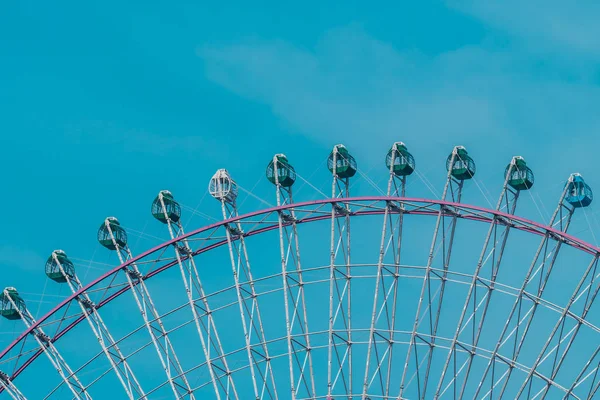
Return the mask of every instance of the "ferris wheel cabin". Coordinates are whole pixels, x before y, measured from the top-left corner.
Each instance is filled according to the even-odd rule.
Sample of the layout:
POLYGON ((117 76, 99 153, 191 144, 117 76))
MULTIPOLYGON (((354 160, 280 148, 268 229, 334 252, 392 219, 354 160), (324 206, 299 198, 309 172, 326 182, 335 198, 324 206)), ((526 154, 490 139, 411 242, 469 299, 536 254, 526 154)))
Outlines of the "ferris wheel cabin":
POLYGON ((351 155, 343 144, 339 144, 334 146, 333 150, 330 154, 327 162, 329 171, 336 175, 340 178, 344 179, 352 177, 356 174, 357 170, 357 164, 353 156, 351 155))
POLYGON ((407 148, 403 142, 395 142, 386 155, 386 167, 390 170, 397 176, 407 176, 413 173, 415 169, 415 161, 413 156, 408 152, 407 148))
POLYGON ((471 179, 475 175, 476 169, 475 163, 468 153, 464 146, 456 146, 448 157, 447 159, 446 166, 447 169, 455 179, 460 180, 466 180, 471 179))
POLYGON ((506 168, 505 171, 505 178, 510 186, 517 190, 528 190, 533 186, 534 182, 534 175, 532 171, 526 164, 525 160, 521 156, 516 156, 506 168))
POLYGON ((25 312, 26 308, 24 300, 20 296, 16 288, 12 287, 6 287, 0 296, 0 315, 10 320, 17 320, 21 318, 21 313, 25 312))
POLYGON ((593 193, 591 189, 584 181, 581 175, 577 173, 572 174, 567 183, 568 186, 566 195, 565 200, 573 206, 573 207, 578 208, 586 207, 590 205, 593 199, 593 193))
POLYGON ((296 177, 296 173, 292 165, 288 161, 287 157, 283 154, 278 154, 273 157, 273 159, 268 165, 266 171, 266 176, 269 181, 274 184, 278 184, 284 187, 291 187, 295 183, 296 177))
POLYGON ((173 196, 170 191, 162 190, 155 199, 152 204, 151 212, 155 219, 165 224, 170 221, 176 223, 180 220, 181 216, 181 208, 178 202, 175 201, 173 196))
POLYGON ((63 250, 55 250, 50 256, 47 260, 45 267, 45 272, 48 277, 52 280, 59 283, 63 283, 67 282, 67 277, 73 279, 75 276, 75 268, 72 262, 68 258, 66 254, 63 250))
POLYGON ((117 246, 121 248, 127 246, 127 235, 124 229, 120 225, 119 221, 114 217, 108 217, 100 227, 98 231, 97 237, 100 244, 110 250, 116 250, 117 246))
POLYGON ((226 169, 219 169, 212 177, 209 183, 209 191, 212 196, 216 199, 230 203, 234 203, 237 197, 238 191, 236 182, 232 179, 230 175, 226 169))

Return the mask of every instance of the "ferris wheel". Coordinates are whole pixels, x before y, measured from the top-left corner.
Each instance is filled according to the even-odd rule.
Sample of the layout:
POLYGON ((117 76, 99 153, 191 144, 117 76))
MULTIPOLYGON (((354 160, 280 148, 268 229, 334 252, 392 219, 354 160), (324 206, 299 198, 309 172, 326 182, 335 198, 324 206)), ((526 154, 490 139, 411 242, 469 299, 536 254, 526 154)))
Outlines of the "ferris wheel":
POLYGON ((20 326, 20 333, 0 354, 0 397, 18 399, 272 399, 413 399, 472 398, 591 399, 600 397, 600 313, 593 305, 600 289, 599 248, 568 233, 569 228, 591 203, 594 195, 580 174, 570 175, 557 195, 557 204, 548 221, 536 222, 517 215, 517 203, 534 184, 534 174, 522 157, 513 157, 504 170, 504 181, 495 205, 487 208, 463 203, 463 190, 476 174, 475 162, 463 146, 455 146, 446 160, 446 179, 440 198, 416 198, 407 196, 416 162, 404 143, 394 143, 385 158, 387 189, 375 195, 352 196, 352 181, 361 177, 356 161, 344 145, 335 145, 326 162, 332 177, 330 195, 316 200, 295 201, 292 190, 299 176, 285 154, 276 154, 266 168, 266 178, 272 185, 274 206, 244 213, 238 203, 239 186, 227 170, 219 169, 209 181, 208 192, 215 200, 216 221, 186 232, 182 217, 185 210, 170 191, 160 191, 152 203, 151 214, 170 239, 134 256, 125 227, 113 216, 103 220, 96 240, 119 260, 99 277, 84 283, 67 251, 53 250, 44 267, 48 280, 67 289, 70 294, 38 320, 27 306, 26 296, 13 287, 6 287, 0 296, 0 312, 4 326, 20 326))

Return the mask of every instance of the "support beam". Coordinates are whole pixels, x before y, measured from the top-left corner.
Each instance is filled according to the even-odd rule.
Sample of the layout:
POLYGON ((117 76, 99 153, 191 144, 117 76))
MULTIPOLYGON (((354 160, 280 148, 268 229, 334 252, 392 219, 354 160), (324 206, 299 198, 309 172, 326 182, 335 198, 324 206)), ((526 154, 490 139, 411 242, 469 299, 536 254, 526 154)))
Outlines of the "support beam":
MULTIPOLYGON (((473 361, 473 348, 477 347, 503 256, 511 226, 495 217, 490 224, 475 270, 457 326, 451 346, 439 379, 434 398, 439 399, 448 369, 454 358, 454 376, 452 380, 454 396, 459 398, 463 397, 473 361), (466 361, 467 366, 464 381, 458 395, 457 388, 457 371, 456 366, 459 362, 456 347, 462 332, 465 330, 471 326, 471 335, 468 339, 470 343, 470 353, 466 361), (477 290, 481 279, 482 269, 489 260, 491 265, 489 283, 482 285, 488 290, 477 290), (479 315, 479 323, 477 323, 478 305, 485 300, 483 308, 479 315)), ((514 215, 521 190, 529 190, 533 184, 533 174, 526 164, 523 158, 517 156, 512 158, 505 171, 505 180, 495 209, 499 211, 505 207, 508 214, 514 215)))
POLYGON ((27 399, 14 384, 10 379, 8 375, 0 371, 0 386, 10 395, 12 399, 17 400, 27 400, 27 399))
POLYGON ((91 400, 92 398, 88 392, 86 387, 81 382, 59 352, 48 335, 45 334, 41 327, 37 326, 35 320, 18 294, 15 288, 10 287, 3 290, 2 297, 2 310, 4 316, 10 315, 10 319, 21 319, 27 329, 35 326, 31 332, 40 348, 48 358, 61 377, 63 381, 77 400, 91 400))
MULTIPOLYGON (((188 300, 205 359, 207 363, 216 398, 238 399, 237 389, 222 346, 219 333, 198 272, 192 250, 187 239, 183 239, 173 246, 188 300), (200 297, 200 307, 194 299, 195 294, 200 297), (212 351, 215 355, 211 356, 212 351)), ((181 209, 169 191, 161 191, 153 203, 152 212, 155 218, 167 226, 171 239, 175 239, 185 235, 184 229, 181 223, 181 209)))
MULTIPOLYGON (((352 329, 351 320, 352 302, 351 289, 350 246, 351 242, 350 229, 350 215, 351 211, 347 203, 332 203, 330 239, 330 281, 329 304, 328 349, 328 385, 327 396, 349 394, 353 392, 352 361, 352 329), (338 386, 344 389, 337 390, 338 386)), ((328 159, 328 167, 333 176, 332 185, 332 199, 349 197, 349 180, 357 171, 357 164, 344 145, 335 145, 328 159)))
MULTIPOLYGON (((368 394, 389 397, 392 372, 393 350, 397 304, 398 282, 400 271, 401 250, 403 229, 404 203, 387 202, 383 218, 381 238, 378 260, 373 304, 369 334, 369 340, 362 393, 362 400, 368 399, 368 394), (379 392, 369 388, 376 381, 379 385, 379 392)), ((407 176, 411 174, 415 168, 414 159, 401 141, 393 144, 386 158, 386 165, 390 173, 387 189, 387 196, 405 196, 407 176)))
POLYGON ((600 357, 597 363, 594 364, 594 361, 599 354, 600 356, 600 345, 598 345, 595 350, 590 357, 583 367, 581 371, 577 376, 563 398, 563 400, 567 400, 574 396, 573 393, 575 389, 587 379, 589 378, 590 374, 592 375, 594 380, 590 386, 590 394, 587 399, 592 399, 592 392, 594 388, 594 384, 596 377, 600 377, 600 357), (595 369, 592 369, 589 373, 588 371, 592 365, 596 365, 595 369))
MULTIPOLYGON (((94 303, 86 292, 82 292, 76 299, 83 315, 86 319, 93 333, 101 347, 119 381, 129 399, 145 399, 146 396, 137 379, 126 358, 122 353, 96 308, 94 303)), ((55 250, 51 255, 46 265, 46 273, 50 279, 60 283, 66 283, 73 294, 82 289, 82 285, 77 276, 73 265, 62 250, 55 250)))
MULTIPOLYGON (((136 263, 132 262, 123 270, 135 301, 148 331, 174 396, 177 399, 184 398, 195 399, 195 397, 159 314, 141 273, 136 263)), ((127 244, 127 236, 125 231, 120 225, 117 219, 113 217, 107 217, 98 233, 98 238, 101 244, 111 250, 115 250, 122 265, 134 258, 127 244)))
MULTIPOLYGON (((279 238, 283 284, 289 371, 291 386, 291 398, 314 398, 316 394, 313 363, 308 323, 306 302, 297 226, 294 208, 290 208, 287 212, 278 212, 279 238)), ((293 203, 292 186, 296 178, 295 170, 283 154, 276 154, 267 168, 267 178, 275 185, 277 206, 293 203)))
MULTIPOLYGON (((259 303, 255 288, 243 229, 240 221, 226 225, 225 230, 236 291, 253 385, 254 398, 258 400, 263 398, 278 399, 277 389, 273 372, 272 363, 264 331, 259 303)), ((236 202, 237 196, 237 185, 225 169, 217 171, 210 181, 209 190, 212 196, 220 201, 223 218, 225 220, 239 216, 236 202)))
MULTIPOLYGON (((592 260, 586 269, 572 296, 567 304, 531 368, 533 369, 527 376, 519 390, 517 397, 521 395, 532 378, 535 370, 540 364, 544 358, 549 347, 552 343, 554 338, 560 330, 556 347, 556 354, 550 376, 550 380, 554 380, 568 353, 581 327, 581 322, 578 322, 573 333, 560 358, 558 358, 561 343, 564 331, 565 323, 569 315, 571 308, 576 301, 587 292, 587 296, 584 299, 583 311, 580 317, 584 321, 600 289, 600 284, 597 283, 597 276, 600 254, 597 254, 592 260), (591 277, 589 284, 585 285, 588 277, 591 277)), ((548 383, 542 395, 542 399, 544 399, 550 386, 548 383)))
MULTIPOLYGON (((428 346, 426 358, 432 353, 435 345, 435 333, 437 329, 438 309, 441 309, 445 286, 459 210, 451 210, 444 206, 440 206, 434 230, 418 304, 401 380, 399 397, 404 397, 411 357, 413 351, 415 356, 415 372, 417 380, 417 398, 425 398, 429 374, 430 362, 426 365, 427 370, 422 378, 420 373, 421 363, 419 362, 417 338, 428 346), (432 339, 428 341, 418 334, 419 326, 424 319, 428 322, 428 333, 432 339), (435 261, 442 259, 442 275, 432 269, 435 261), (436 291, 435 284, 438 285, 439 294, 436 308, 435 301, 431 294, 436 291), (449 211, 454 211, 448 222, 448 227, 446 216, 449 211), (437 258, 436 255, 439 250, 443 251, 441 257, 437 258), (421 316, 423 307, 426 300, 425 314, 421 316), (431 279, 434 274, 438 279, 431 279)), ((473 178, 475 171, 475 164, 463 146, 456 146, 448 157, 446 165, 447 169, 447 176, 441 200, 445 201, 449 195, 452 201, 457 203, 461 201, 464 181, 473 178)))
MULTIPOLYGON (((496 360, 500 360, 499 353, 502 347, 507 349, 512 348, 506 358, 517 361, 521 349, 526 337, 538 303, 534 302, 529 311, 524 313, 522 311, 526 291, 536 294, 538 298, 542 296, 545 287, 558 255, 562 242, 553 240, 553 235, 548 231, 543 237, 524 280, 521 288, 515 300, 499 338, 485 369, 479 384, 476 390, 475 397, 477 397, 481 390, 488 374, 495 364, 496 360), (514 326, 514 341, 513 346, 507 339, 511 336, 507 334, 512 331, 514 326), (532 276, 539 272, 540 279, 532 280, 532 276), (527 315, 524 322, 520 316, 527 315), (522 324, 526 325, 522 330, 522 324), (515 322, 511 324, 514 318, 515 322)), ((569 178, 561 195, 557 206, 548 225, 552 227, 556 225, 560 231, 566 233, 576 207, 569 201, 572 197, 575 184, 580 178, 579 174, 572 174, 569 178)), ((499 397, 503 396, 514 369, 513 365, 509 365, 509 369, 505 375, 503 384, 499 392, 499 397)), ((493 395, 496 384, 492 378, 490 385, 490 395, 493 395)))

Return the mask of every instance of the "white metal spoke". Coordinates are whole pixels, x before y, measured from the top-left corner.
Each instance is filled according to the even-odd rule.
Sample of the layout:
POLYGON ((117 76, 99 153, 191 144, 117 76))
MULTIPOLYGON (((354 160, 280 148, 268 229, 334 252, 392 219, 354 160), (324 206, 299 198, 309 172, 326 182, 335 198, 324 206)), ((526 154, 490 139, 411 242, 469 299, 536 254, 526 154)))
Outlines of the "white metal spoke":
MULTIPOLYGON (((573 334, 563 353, 559 362, 553 370, 551 377, 551 380, 555 378, 571 346, 576 334, 579 330, 581 324, 577 324, 576 327, 575 334, 573 334)), ((574 380, 573 384, 569 390, 569 393, 573 391, 576 386, 578 386, 583 375, 593 360, 600 350, 600 345, 595 351, 586 364, 583 368, 581 374, 574 380)), ((600 359, 595 371, 597 373, 600 367, 600 359)), ((587 312, 591 306, 591 301, 588 307, 587 305, 585 312, 587 312)), ((594 299, 598 293, 598 287, 594 294, 594 299)), ((545 398, 547 391, 546 389, 542 397, 545 398)))
MULTIPOLYGON (((402 240, 403 212, 404 205, 388 202, 384 213, 375 287, 364 378, 363 383, 362 398, 366 399, 368 394, 389 396, 392 371, 393 349, 398 287, 398 280, 400 273, 401 249, 402 240), (388 251, 391 247, 393 269, 384 265, 388 251), (379 383, 381 390, 377 393, 369 390, 370 386, 376 379, 379 383), (397 218, 392 218, 390 211, 398 210, 397 218), (379 343, 378 338, 384 339, 383 343, 379 343)), ((387 196, 405 196, 406 186, 406 178, 414 169, 414 160, 403 143, 394 143, 386 159, 389 164, 389 172, 390 176, 388 181, 387 196)))
POLYGON ((573 382, 571 386, 563 398, 564 399, 568 399, 572 395, 573 391, 587 379, 591 376, 595 377, 600 367, 600 358, 598 361, 598 366, 594 369, 588 372, 588 369, 593 365, 594 361, 599 354, 600 356, 600 344, 591 355, 590 357, 583 367, 581 371, 578 375, 573 382))
MULTIPOLYGON (((588 277, 591 273, 592 279, 590 283, 590 290, 594 283, 600 255, 597 255, 588 266, 582 277, 569 301, 541 350, 532 367, 532 371, 538 366, 552 342, 559 329, 564 329, 564 323, 572 305, 573 305, 581 291, 588 277)), ((591 289, 588 293, 592 296, 587 298, 591 303, 584 305, 584 311, 580 317, 585 318, 600 288, 598 284, 596 288, 592 293, 591 289)), ((521 395, 532 378, 533 373, 534 372, 529 372, 518 392, 517 397, 521 395)), ((561 365, 564 358, 565 358, 571 344, 568 344, 560 363, 561 365)), ((557 375, 554 367, 550 379, 552 379, 557 375)), ((575 333, 570 343, 575 339, 577 333, 575 333)), ((559 345, 561 338, 558 339, 559 345)))
MULTIPOLYGON (((257 297, 242 226, 239 222, 224 225, 236 291, 251 374, 255 399, 261 399, 266 397, 278 400, 277 389, 261 316, 261 313, 257 297), (265 362, 265 371, 261 370, 258 366, 260 362, 265 362)), ((211 180, 209 188, 212 196, 220 201, 224 221, 238 216, 236 201, 237 195, 237 186, 226 170, 219 170, 211 180)))
MULTIPOLYGON (((352 374, 352 337, 351 314, 352 309, 350 255, 350 209, 347 203, 332 203, 331 216, 330 245, 330 272, 328 352, 328 382, 327 395, 343 394, 351 396, 353 383, 352 374), (336 385, 341 380, 343 391, 337 390, 336 385), (339 259, 340 263, 335 262, 339 259)), ((336 145, 333 150, 328 160, 329 168, 333 175, 332 184, 332 198, 336 199, 340 198, 349 197, 349 178, 354 175, 357 169, 354 160, 343 145, 336 145)))
MULTIPOLYGON (((223 349, 218 331, 202 284, 188 240, 183 238, 180 245, 173 245, 188 300, 189 307, 192 313, 204 356, 209 368, 210 375, 216 398, 221 400, 221 396, 227 399, 231 398, 238 399, 237 390, 226 358, 223 349), (194 298, 195 292, 199 295, 203 313, 200 314, 194 298), (216 352, 215 356, 211 358, 211 351, 216 352)), ((161 191, 155 201, 157 215, 160 221, 165 223, 172 239, 183 237, 185 233, 178 214, 179 206, 169 192, 161 191)))
MULTIPOLYGON (((123 270, 135 301, 141 314, 169 383, 174 395, 176 399, 185 398, 187 394, 191 400, 195 397, 184 373, 166 330, 143 279, 143 275, 138 268, 136 263, 132 262, 123 270), (164 345, 160 342, 164 341, 164 345)), ((131 252, 126 242, 118 241, 115 230, 115 223, 116 219, 107 218, 104 224, 113 246, 122 265, 133 258, 131 252)))
MULTIPOLYGON (((534 302, 526 313, 525 322, 520 319, 522 308, 525 303, 523 298, 528 297, 524 290, 522 295, 518 297, 513 306, 515 310, 518 303, 516 331, 514 338, 512 354, 512 358, 516 360, 518 359, 529 332, 535 315, 538 308, 538 303, 534 302)), ((547 256, 543 258, 540 268, 540 280, 537 279, 529 281, 530 273, 525 280, 524 289, 532 285, 531 293, 536 293, 536 298, 541 298, 554 266, 560 249, 562 244, 561 242, 556 242, 552 251, 550 251, 551 257, 546 269, 545 263, 547 256)), ((512 373, 510 369, 500 391, 501 397, 507 389, 512 373)), ((548 246, 550 237, 544 237, 542 241, 545 254, 548 250, 548 246)), ((507 325, 511 320, 514 313, 512 310, 510 316, 507 320, 507 325)), ((567 230, 570 220, 570 215, 565 228, 567 230)), ((537 256, 532 266, 533 267, 537 261, 537 256)), ((533 271, 532 267, 529 271, 533 271)))
MULTIPOLYGON (((442 259, 444 275, 445 276, 449 262, 456 223, 456 213, 448 212, 452 215, 449 235, 446 235, 445 222, 445 215, 449 210, 442 206, 438 212, 431 245, 427 261, 426 270, 419 299, 409 346, 404 364, 404 368, 401 379, 399 396, 402 397, 407 386, 406 378, 408 374, 412 351, 415 353, 415 369, 417 377, 418 393, 419 398, 425 398, 430 366, 430 360, 427 364, 423 384, 420 380, 420 369, 423 362, 419 362, 416 339, 424 341, 428 347, 427 354, 424 359, 429 359, 435 345, 435 332, 440 310, 436 309, 435 318, 431 302, 432 274, 437 275, 432 269, 436 254, 439 248, 443 249, 442 259), (417 331, 423 318, 427 318, 431 335, 431 341, 424 340, 417 331), (426 315, 422 315, 421 310, 426 297, 428 301, 424 311, 426 315)), ((456 166, 466 162, 467 158, 461 155, 464 148, 457 146, 453 150, 447 162, 448 169, 445 186, 442 195, 442 200, 446 199, 449 193, 453 201, 460 202, 464 183, 464 179, 456 179, 453 174, 456 166)), ((440 295, 438 306, 441 310, 445 281, 442 277, 438 288, 440 295)), ((472 173, 467 168, 467 174, 472 173)))
MULTIPOLYGON (((496 217, 490 225, 475 270, 457 326, 454 338, 441 373, 434 397, 438 398, 443 387, 445 377, 451 362, 453 358, 455 363, 459 363, 455 349, 460 335, 470 324, 472 328, 471 348, 477 346, 498 273, 510 230, 510 224, 498 225, 496 217), (479 300, 477 292, 477 287, 482 269, 488 260, 491 264, 490 279, 490 284, 479 300), (478 307, 481 301, 486 301, 480 315, 479 326, 476 320, 478 307), (473 310, 465 324, 465 319, 472 303, 473 310), (492 245, 490 250, 490 240, 492 245)), ((514 171, 518 172, 519 162, 523 163, 523 169, 525 169, 524 162, 521 157, 513 157, 507 169, 503 186, 496 207, 498 211, 504 206, 509 214, 514 214, 519 196, 520 187, 512 188, 510 186, 514 171)), ((460 391, 459 397, 463 396, 472 363, 472 355, 466 360, 467 365, 464 383, 460 391)), ((456 396, 457 374, 453 377, 454 392, 456 396)))
MULTIPOLYGON (((535 284, 529 285, 532 276, 535 272, 541 257, 541 264, 538 269, 542 270, 546 265, 548 258, 551 257, 546 275, 537 281, 538 285, 534 292, 539 299, 543 293, 543 288, 548 279, 556 259, 562 243, 561 241, 556 241, 553 248, 549 249, 551 242, 551 237, 550 233, 546 233, 543 237, 524 280, 523 284, 507 318, 490 360, 485 369, 474 396, 478 395, 495 360, 499 355, 499 350, 503 347, 510 336, 507 336, 514 316, 516 321, 516 325, 514 329, 514 344, 511 358, 515 360, 517 359, 538 303, 532 299, 534 304, 530 310, 525 314, 528 319, 521 337, 519 339, 519 331, 522 325, 521 312, 524 297, 527 296, 528 289, 535 284)), ((575 208, 568 206, 565 202, 568 186, 565 186, 559 200, 558 205, 553 214, 550 221, 550 226, 554 226, 558 219, 559 226, 562 232, 566 232, 570 224, 575 208), (563 211, 567 214, 563 218, 563 211)), ((500 397, 503 395, 514 368, 509 367, 507 374, 503 377, 504 381, 503 385, 500 389, 500 397)), ((493 385, 494 381, 492 378, 491 382, 493 385)), ((489 389, 493 391, 493 386, 489 389)))
MULTIPOLYGON (((48 358, 76 399, 92 399, 86 388, 77 377, 49 338, 40 327, 36 327, 33 331, 34 337, 39 346, 48 358)), ((4 289, 3 295, 10 303, 14 310, 18 312, 19 317, 28 329, 37 323, 27 308, 18 306, 13 296, 8 289, 4 289)))
POLYGON ((398 282, 400 275, 400 262, 402 231, 402 213, 399 213, 396 219, 389 215, 384 215, 384 221, 382 232, 382 240, 375 284, 375 294, 372 311, 364 379, 362 395, 365 399, 368 394, 389 396, 389 388, 391 379, 394 332, 397 304, 398 282), (395 251, 391 251, 393 258, 391 265, 384 263, 385 256, 389 253, 385 250, 393 245, 395 251), (370 386, 376 379, 380 386, 379 391, 369 390, 370 386), (387 229, 389 219, 390 230, 387 229))
MULTIPOLYGON (((85 317, 94 335, 97 339, 113 370, 124 389, 128 398, 132 399, 142 398, 143 400, 146 396, 137 379, 126 358, 122 353, 96 308, 94 303, 85 291, 76 297, 82 313, 85 317)), ((51 256, 54 263, 73 294, 82 289, 82 285, 78 278, 74 273, 67 273, 63 265, 59 254, 65 255, 63 251, 54 251, 51 256)))
MULTIPOLYGON (((314 373, 304 288, 303 275, 301 265, 299 244, 295 213, 292 207, 288 213, 278 212, 279 241, 282 269, 283 290, 285 311, 289 370, 291 386, 291 399, 306 397, 311 398, 316 396, 316 389, 314 379, 314 373)), ((275 185, 277 206, 293 203, 292 194, 292 185, 295 180, 295 171, 283 154, 276 154, 269 166, 267 176, 275 185)))
POLYGON ((27 400, 27 399, 14 384, 6 374, 0 371, 0 385, 8 394, 12 399, 17 400, 27 400))
MULTIPOLYGON (((521 398, 595 398, 600 390, 600 349, 593 340, 600 334, 595 306, 600 289, 599 248, 566 233, 576 208, 570 194, 562 199, 549 226, 514 215, 517 191, 507 191, 495 210, 459 203, 465 193, 461 179, 449 177, 443 200, 405 197, 406 176, 391 174, 386 195, 349 198, 349 175, 335 173, 331 198, 294 203, 285 174, 279 174, 280 158, 273 158, 277 206, 240 216, 234 199, 224 191, 225 180, 215 182, 222 186, 219 206, 223 216, 205 227, 185 233, 178 219, 172 219, 168 204, 160 200, 160 209, 171 238, 134 258, 118 236, 109 240, 123 262, 85 285, 59 266, 70 291, 54 309, 27 326, 0 355, 0 390, 8 398, 24 399, 18 388, 47 399, 68 395, 79 400, 113 382, 115 395, 130 399, 155 397, 239 399, 311 399, 464 398, 512 398, 518 390, 521 398), (23 385, 39 365, 34 361, 49 352, 50 343, 64 352, 58 341, 85 335, 102 346, 79 346, 77 369, 67 369, 58 361, 64 373, 47 382, 52 391, 23 385), (125 333, 113 338, 117 328, 106 317, 127 302, 144 316, 125 333), (308 236, 324 225, 330 228, 329 247, 330 259, 313 261, 319 254, 301 254, 300 239, 308 244, 324 237, 308 236), (146 287, 174 277, 185 285, 175 295, 176 304, 159 304, 158 292, 150 299, 146 287), (210 281, 214 269, 203 271, 204 260, 227 252, 234 279, 210 281), (141 376, 146 368, 129 369, 138 357, 157 354, 165 372, 141 376), (528 270, 518 267, 518 258, 529 250, 522 246, 538 235, 542 241, 528 270), (263 260, 276 261, 250 269, 248 242, 262 243, 263 260), (476 254, 460 252, 477 224, 484 249, 476 254), (360 253, 351 254, 350 222, 355 240, 361 235, 371 235, 360 253), (196 351, 177 361, 175 338, 196 351), (515 247, 506 239, 509 234, 526 238, 515 247), (423 234, 430 235, 435 223, 436 239, 423 245, 423 234), (367 242, 378 254, 357 262, 359 257, 368 256, 367 242), (464 306, 449 308, 460 293, 464 306), (566 265, 562 261, 572 264, 585 256, 585 265, 566 265), (75 384, 75 377, 85 378, 85 385, 75 384), (569 284, 569 293, 555 291, 569 284), (414 257, 420 250, 427 260, 414 257), (571 273, 563 283, 560 274, 571 273), (526 282, 512 283, 525 275, 526 282), (323 302, 329 294, 328 311, 323 302)), ((16 320, 9 312, 19 304, 1 305, 0 316, 16 320)))

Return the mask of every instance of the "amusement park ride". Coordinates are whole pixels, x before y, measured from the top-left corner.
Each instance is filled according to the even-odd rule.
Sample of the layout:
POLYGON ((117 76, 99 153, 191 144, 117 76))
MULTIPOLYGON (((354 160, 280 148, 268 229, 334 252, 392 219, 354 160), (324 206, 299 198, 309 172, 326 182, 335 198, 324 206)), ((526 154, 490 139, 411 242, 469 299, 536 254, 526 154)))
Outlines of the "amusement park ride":
POLYGON ((119 386, 112 389, 114 399, 190 398, 241 399, 308 399, 567 398, 590 399, 600 396, 600 326, 588 314, 600 288, 597 269, 600 249, 566 233, 577 210, 591 205, 593 193, 580 174, 569 176, 547 226, 514 215, 520 195, 534 186, 534 174, 522 157, 513 157, 504 172, 504 182, 494 210, 461 203, 465 183, 474 177, 477 167, 465 147, 456 146, 446 160, 446 183, 440 199, 406 198, 407 178, 416 170, 415 160, 403 142, 394 143, 384 159, 389 176, 384 196, 350 197, 350 181, 358 171, 357 163, 344 145, 335 145, 326 163, 332 174, 331 198, 295 203, 292 189, 298 175, 285 155, 276 154, 266 168, 266 178, 275 186, 276 206, 242 215, 238 212, 238 186, 225 168, 215 172, 207 191, 219 202, 222 220, 186 234, 181 219, 183 210, 170 191, 162 190, 152 202, 151 215, 166 227, 170 240, 135 257, 130 250, 126 230, 115 217, 107 217, 98 229, 98 243, 118 256, 119 265, 86 285, 78 278, 75 266, 63 250, 54 250, 45 264, 46 277, 70 290, 70 296, 37 321, 15 287, 6 287, 0 297, 0 316, 23 323, 24 331, 0 353, 0 389, 13 399, 24 400, 34 383, 19 378, 42 355, 47 358, 60 380, 43 397, 86 399, 108 397, 94 392, 96 385, 111 374, 119 386), (130 335, 114 336, 102 314, 112 301, 129 295, 142 318, 140 328, 131 333, 146 338, 145 348, 152 349, 161 367, 163 376, 143 377, 131 359, 139 352, 126 349, 123 343, 130 335), (427 259, 417 270, 420 280, 413 310, 399 304, 406 248, 402 246, 405 218, 435 218, 427 259), (187 313, 195 337, 178 344, 174 328, 165 322, 171 312, 161 310, 149 282, 170 268, 178 269, 186 301, 176 309, 187 313), (498 281, 511 231, 540 237, 520 286, 509 286, 498 281), (588 256, 588 265, 577 269, 578 282, 563 305, 547 301, 546 288, 563 247, 588 256), (457 273, 451 266, 458 222, 464 220, 488 226, 471 274, 457 273), (307 268, 304 264, 301 225, 330 221, 322 239, 328 241, 329 257, 324 266, 307 268), (251 265, 248 241, 267 232, 277 232, 276 251, 280 264, 278 273, 266 277, 251 265), (99 346, 82 366, 74 367, 62 347, 63 335, 86 323, 99 346), (219 290, 208 290, 205 284, 207 270, 201 268, 202 255, 221 247, 225 249, 232 279, 219 290), (350 250, 356 235, 378 235, 378 259, 367 266, 353 263, 350 250), (376 230, 351 233, 350 224, 354 219, 368 216, 381 218, 376 230), (544 336, 531 339, 539 313, 550 311, 554 317, 544 336), (311 300, 311 284, 328 293, 326 305, 311 300), (180 360, 191 347, 198 350, 197 365, 190 367, 180 360), (92 361, 104 358, 107 369, 95 375, 86 372, 92 361), (461 283, 465 297, 448 299, 448 286, 461 283), (573 345, 579 333, 585 331, 586 350, 573 345), (504 298, 505 309, 501 313, 492 305, 496 295, 504 298), (399 318, 409 318, 411 329, 398 329, 399 318), (227 305, 216 300, 224 291, 232 296, 227 305), (264 291, 262 281, 277 282, 278 288, 264 291), (234 340, 230 320, 236 318, 239 329, 234 340), (453 335, 440 334, 443 325, 451 324, 453 335), (368 279, 372 288, 365 294, 360 279, 368 279), (279 303, 281 315, 273 316, 271 303, 279 303), (449 300, 457 312, 446 318, 449 300), (190 377, 200 370, 202 379, 190 377))

